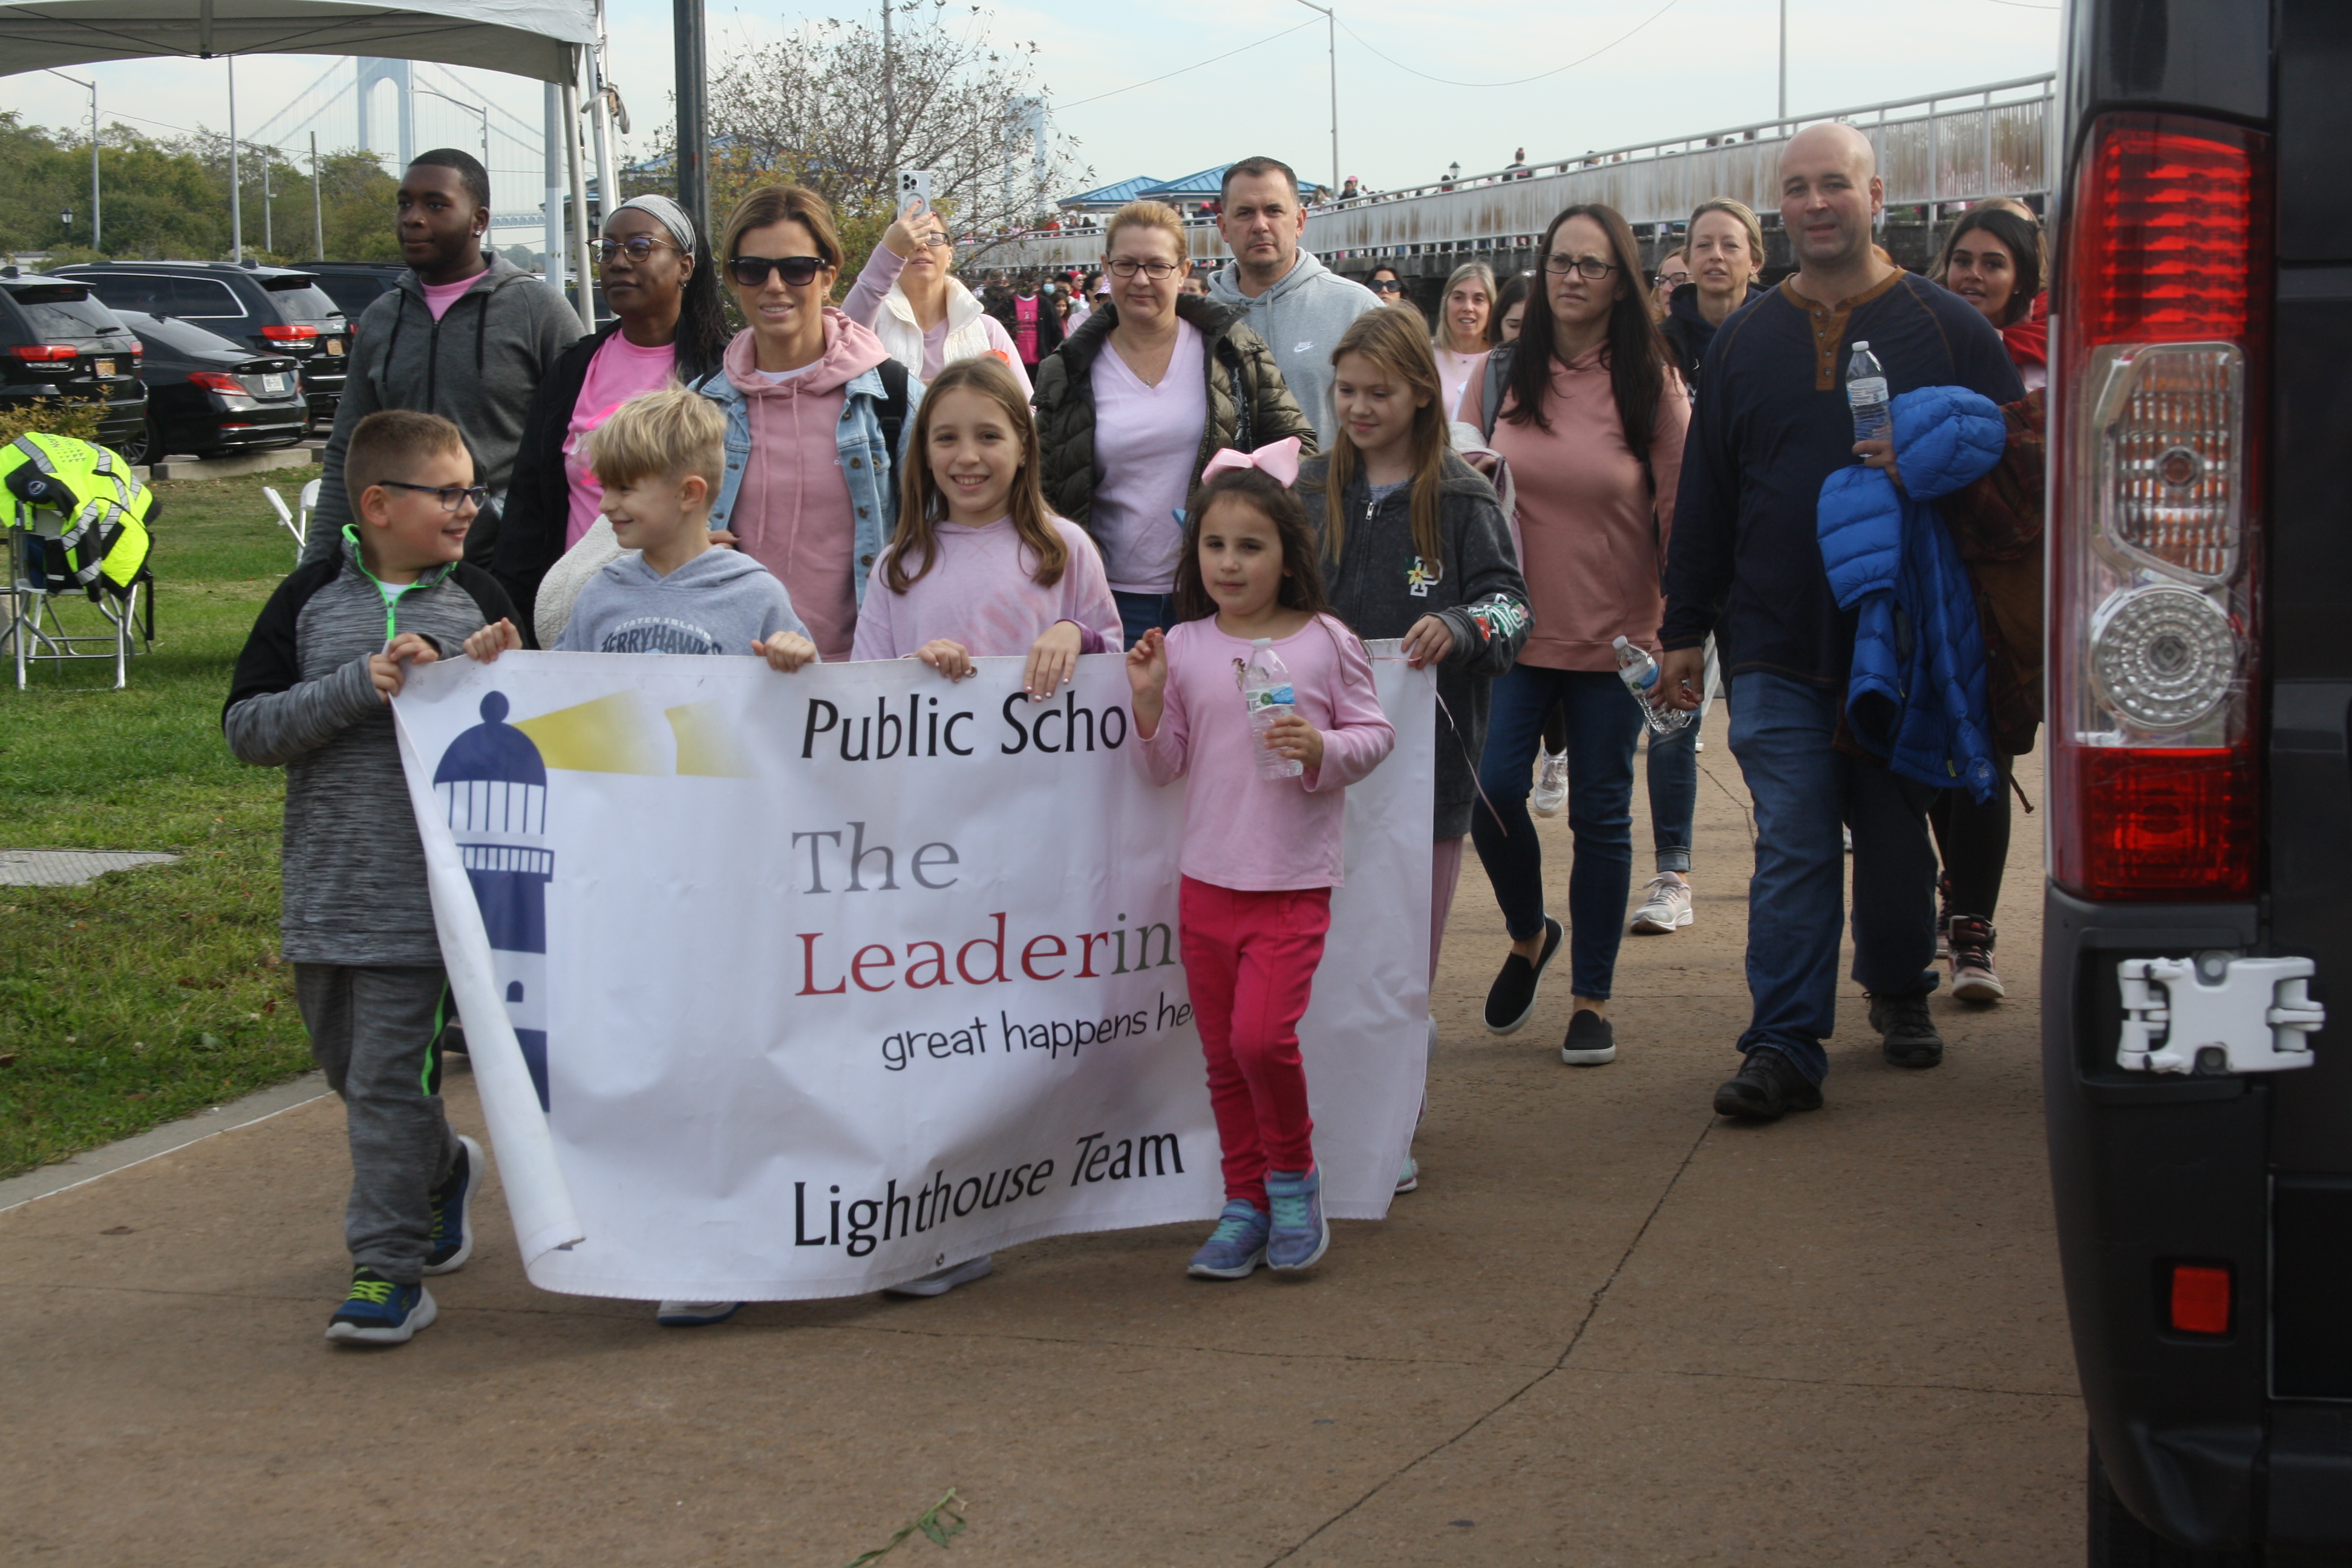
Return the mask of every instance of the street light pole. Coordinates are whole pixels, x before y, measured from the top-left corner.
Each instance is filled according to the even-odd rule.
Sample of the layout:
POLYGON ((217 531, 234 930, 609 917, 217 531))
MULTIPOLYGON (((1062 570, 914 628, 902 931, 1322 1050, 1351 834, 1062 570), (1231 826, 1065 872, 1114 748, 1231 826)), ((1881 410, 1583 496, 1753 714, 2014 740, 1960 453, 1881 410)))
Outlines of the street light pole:
POLYGON ((481 120, 481 141, 484 167, 488 169, 489 152, 489 135, 487 106, 472 104, 429 88, 412 86, 410 91, 436 97, 478 114, 481 120))
POLYGON ((1785 133, 1788 112, 1788 0, 1780 0, 1779 16, 1780 24, 1779 41, 1779 84, 1778 112, 1785 133))
POLYGON ((94 251, 101 248, 101 211, 100 204, 99 113, 97 86, 94 80, 86 81, 50 68, 43 68, 51 73, 88 89, 90 95, 91 156, 91 208, 92 232, 91 247, 94 251))
POLYGON ((1335 199, 1341 188, 1336 67, 1336 16, 1332 7, 1316 4, 1311 0, 1297 0, 1309 9, 1322 13, 1327 17, 1327 44, 1329 76, 1332 174, 1330 192, 1335 199))
POLYGON ((311 169, 314 204, 314 237, 317 258, 326 259, 327 254, 323 240, 323 208, 321 190, 320 160, 316 132, 310 132, 311 169))
POLYGON ((698 232, 707 237, 711 233, 708 170, 706 48, 704 0, 673 0, 676 100, 676 160, 679 204, 693 220, 698 232))

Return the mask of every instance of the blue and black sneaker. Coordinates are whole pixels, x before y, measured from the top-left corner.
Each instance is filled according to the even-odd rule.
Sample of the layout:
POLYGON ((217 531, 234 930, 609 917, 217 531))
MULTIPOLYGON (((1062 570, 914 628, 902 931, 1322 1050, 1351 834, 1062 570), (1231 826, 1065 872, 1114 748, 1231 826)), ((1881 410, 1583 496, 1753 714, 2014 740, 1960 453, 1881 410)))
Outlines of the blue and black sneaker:
POLYGON ((468 1215, 482 1161, 481 1146, 469 1136, 458 1135, 459 1151, 447 1175, 431 1192, 432 1227, 428 1255, 422 1272, 430 1277, 457 1271, 468 1260, 475 1240, 468 1215))
POLYGON ((355 1268, 348 1297, 331 1319, 325 1338, 339 1342, 387 1345, 405 1342, 420 1329, 434 1323, 438 1311, 433 1298, 422 1285, 398 1285, 367 1266, 355 1268))

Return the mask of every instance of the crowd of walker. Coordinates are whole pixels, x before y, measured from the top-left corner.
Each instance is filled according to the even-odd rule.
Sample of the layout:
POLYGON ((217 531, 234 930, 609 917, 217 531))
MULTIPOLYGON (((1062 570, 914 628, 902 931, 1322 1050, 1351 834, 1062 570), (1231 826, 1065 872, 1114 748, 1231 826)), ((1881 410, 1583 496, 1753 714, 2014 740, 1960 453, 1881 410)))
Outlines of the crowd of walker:
MULTIPOLYGON (((316 1056, 348 1110, 352 1284, 327 1332, 342 1343, 402 1343, 436 1315, 425 1281, 468 1260, 483 1151, 449 1127, 438 1091, 449 996, 387 703, 415 665, 531 648, 762 657, 783 679, 816 661, 917 658, 954 681, 984 657, 1020 658, 1032 698, 1054 693, 1087 653, 1124 654, 1143 775, 1185 787, 1180 942, 1221 1141, 1226 1207, 1188 1271, 1215 1280, 1312 1267, 1329 1246, 1297 1037, 1341 874, 1342 795, 1392 750, 1363 639, 1400 638, 1408 662, 1436 672, 1432 973, 1469 839, 1491 883, 1511 941, 1484 1005, 1494 1035, 1522 1031, 1563 946, 1570 980, 1562 1061, 1594 1068, 1617 1056, 1612 984, 1625 931, 1671 937, 1695 911, 1692 840, 1701 706, 1720 694, 1755 814, 1746 970, 1754 1012, 1714 1111, 1764 1121, 1822 1105, 1850 857, 1856 980, 1889 1063, 1929 1068, 1944 1052, 1927 1000, 1946 972, 1962 999, 1997 1001, 1993 923, 2010 828, 2009 767, 2038 725, 2043 259, 2034 216, 2011 202, 1961 214, 1931 279, 1899 269, 1871 237, 1883 196, 1867 139, 1831 123, 1797 133, 1780 157, 1780 218, 1794 271, 1765 289, 1766 234, 1740 201, 1705 201, 1654 280, 1618 211, 1574 205, 1548 225, 1532 271, 1500 281, 1475 262, 1447 280, 1433 332, 1386 266, 1360 285, 1299 248, 1306 216, 1293 170, 1267 157, 1229 167, 1217 217, 1233 259, 1202 279, 1171 208, 1137 202, 1104 224, 1101 282, 1066 313, 1029 286, 995 313, 954 276, 945 230, 919 202, 900 213, 836 307, 843 247, 824 201, 795 186, 752 190, 713 243, 662 195, 623 202, 603 224, 600 275, 614 320, 584 338, 562 297, 487 247, 488 176, 464 152, 426 152, 404 171, 396 218, 407 274, 362 318, 303 562, 269 599, 237 664, 223 724, 237 757, 287 769, 282 941, 316 1056), (1271 646, 1290 671, 1290 707, 1267 724, 1235 694, 1234 669, 1271 646), (1633 899, 1632 798, 1643 737, 1656 874, 1633 899), (1535 815, 1567 812, 1567 908, 1549 905, 1535 815), (1874 392, 1864 347, 1890 399, 1891 435, 1858 442, 1855 412, 1874 392), (1646 701, 1620 677, 1629 658, 1656 675, 1646 701)), ((932 1297, 989 1273, 982 1256, 895 1288, 932 1297)), ((662 1325, 716 1324, 740 1303, 662 1301, 662 1325)))

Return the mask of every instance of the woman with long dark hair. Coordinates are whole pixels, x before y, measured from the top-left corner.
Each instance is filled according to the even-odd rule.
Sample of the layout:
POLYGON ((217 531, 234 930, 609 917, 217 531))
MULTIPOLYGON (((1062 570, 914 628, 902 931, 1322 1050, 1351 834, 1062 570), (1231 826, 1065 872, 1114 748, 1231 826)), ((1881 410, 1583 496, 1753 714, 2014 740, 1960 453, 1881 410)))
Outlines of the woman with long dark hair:
POLYGON ((560 558, 601 526, 603 541, 584 572, 564 574, 571 592, 561 594, 537 641, 551 647, 578 588, 619 552, 597 510, 602 492, 586 461, 587 437, 628 398, 675 382, 688 385, 716 369, 729 337, 709 245, 684 211, 664 196, 650 195, 626 200, 607 216, 601 237, 599 279, 616 320, 569 348, 538 388, 526 418, 492 566, 531 629, 542 583, 560 558))
POLYGON ((1486 1024, 1494 1034, 1513 1034, 1533 1016, 1541 973, 1565 940, 1570 947, 1574 1004, 1561 1054, 1568 1065, 1598 1065, 1614 1059, 1613 1032, 1606 1015, 1631 879, 1631 797, 1641 712, 1618 679, 1612 640, 1621 636, 1653 651, 1662 614, 1661 573, 1689 411, 1679 376, 1649 311, 1638 249, 1625 219, 1611 206, 1590 205, 1569 207, 1549 225, 1538 248, 1539 270, 1517 342, 1497 348, 1465 397, 1461 418, 1482 428, 1511 470, 1533 627, 1512 668, 1497 679, 1479 778, 1486 801, 1473 815, 1473 839, 1501 904, 1513 946, 1486 999, 1486 1024), (1568 928, 1545 910, 1541 858, 1526 801, 1545 715, 1557 703, 1565 715, 1573 856, 1568 928))

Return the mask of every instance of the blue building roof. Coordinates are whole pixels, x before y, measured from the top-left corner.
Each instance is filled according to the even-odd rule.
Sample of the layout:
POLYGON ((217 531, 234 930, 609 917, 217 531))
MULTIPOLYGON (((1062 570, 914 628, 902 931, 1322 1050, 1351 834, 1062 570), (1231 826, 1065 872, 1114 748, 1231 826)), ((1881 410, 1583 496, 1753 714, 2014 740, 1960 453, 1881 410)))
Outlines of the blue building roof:
POLYGON ((1223 177, 1229 164, 1221 164, 1150 186, 1139 194, 1140 198, 1167 202, 1212 200, 1221 198, 1223 177))
POLYGON ((1065 210, 1112 210, 1137 198, 1140 193, 1161 183, 1152 176, 1136 176, 1060 200, 1056 205, 1065 210))

